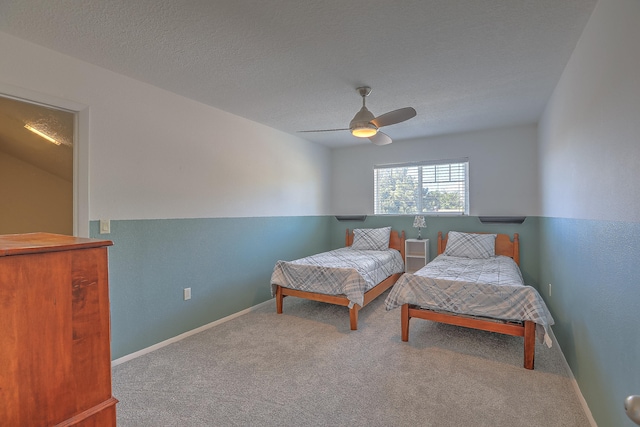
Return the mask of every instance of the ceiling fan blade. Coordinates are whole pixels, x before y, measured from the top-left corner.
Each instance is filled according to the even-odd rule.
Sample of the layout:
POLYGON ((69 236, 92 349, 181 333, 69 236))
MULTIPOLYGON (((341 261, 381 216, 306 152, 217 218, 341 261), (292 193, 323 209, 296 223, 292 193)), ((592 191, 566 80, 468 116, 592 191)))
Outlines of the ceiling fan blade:
POLYGON ((381 115, 375 118, 371 121, 375 126, 379 128, 385 126, 391 125, 405 121, 412 118, 416 116, 416 112, 414 108, 410 107, 406 107, 404 108, 398 109, 381 115))
POLYGON ((348 128, 342 128, 338 129, 331 129, 313 130, 308 130, 296 131, 299 133, 319 132, 323 132, 340 131, 347 131, 350 129, 348 128))
POLYGON ((378 145, 386 145, 392 143, 392 139, 389 136, 382 132, 378 131, 374 136, 369 137, 369 139, 373 144, 378 145))

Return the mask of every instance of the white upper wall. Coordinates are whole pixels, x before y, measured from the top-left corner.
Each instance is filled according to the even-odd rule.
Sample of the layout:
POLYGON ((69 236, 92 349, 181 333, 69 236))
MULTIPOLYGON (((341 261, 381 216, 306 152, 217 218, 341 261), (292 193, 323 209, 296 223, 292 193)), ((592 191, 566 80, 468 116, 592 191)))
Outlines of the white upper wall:
POLYGON ((373 214, 374 207, 373 180, 373 165, 445 159, 469 158, 470 190, 470 215, 497 215, 504 216, 527 215, 539 215, 539 203, 537 166, 537 125, 511 127, 398 142, 384 146, 367 145, 331 150, 333 177, 331 184, 331 210, 336 214, 373 214))
POLYGON ((329 213, 330 158, 329 149, 259 124, 75 59, 0 32, 0 87, 18 87, 48 97, 68 100, 88 107, 89 179, 89 219, 131 219, 321 215, 329 213))
POLYGON ((541 207, 543 216, 585 219, 627 221, 640 221, 640 104, 640 0, 609 0, 599 1, 548 104, 540 124, 541 207))

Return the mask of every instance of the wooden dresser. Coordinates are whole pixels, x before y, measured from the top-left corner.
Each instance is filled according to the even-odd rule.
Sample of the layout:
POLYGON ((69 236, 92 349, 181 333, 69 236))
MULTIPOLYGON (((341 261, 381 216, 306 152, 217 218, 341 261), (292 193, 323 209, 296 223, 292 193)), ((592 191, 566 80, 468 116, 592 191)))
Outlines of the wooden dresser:
POLYGON ((0 426, 116 426, 116 401, 111 394, 110 320, 107 249, 113 242, 106 240, 80 238, 44 233, 0 235, 0 426))

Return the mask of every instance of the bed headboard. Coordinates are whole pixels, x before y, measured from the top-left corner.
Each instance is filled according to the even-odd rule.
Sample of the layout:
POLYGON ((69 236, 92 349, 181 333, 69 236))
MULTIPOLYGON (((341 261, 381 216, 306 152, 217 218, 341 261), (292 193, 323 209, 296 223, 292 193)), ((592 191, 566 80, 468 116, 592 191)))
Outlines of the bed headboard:
MULTIPOLYGON (((390 238, 389 243, 389 248, 395 249, 400 251, 403 260, 404 262, 405 256, 405 230, 397 231, 391 230, 390 238)), ((353 231, 346 228, 345 245, 350 247, 353 242, 353 231)))
MULTIPOLYGON (((518 266, 520 262, 519 251, 519 233, 514 233, 512 243, 510 236, 506 234, 497 234, 495 245, 495 254, 507 256, 513 258, 518 266)), ((438 232, 438 255, 442 254, 446 247, 447 237, 443 237, 442 232, 438 232)), ((485 233, 477 233, 480 234, 487 234, 485 233)))

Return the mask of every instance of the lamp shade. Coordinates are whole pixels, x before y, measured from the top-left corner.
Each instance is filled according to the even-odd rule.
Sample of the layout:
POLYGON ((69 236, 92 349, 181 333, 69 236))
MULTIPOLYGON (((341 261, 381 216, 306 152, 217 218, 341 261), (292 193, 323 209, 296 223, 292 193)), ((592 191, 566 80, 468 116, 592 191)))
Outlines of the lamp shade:
POLYGON ((413 224, 414 229, 415 228, 425 228, 426 226, 425 220, 424 216, 415 216, 413 224))

